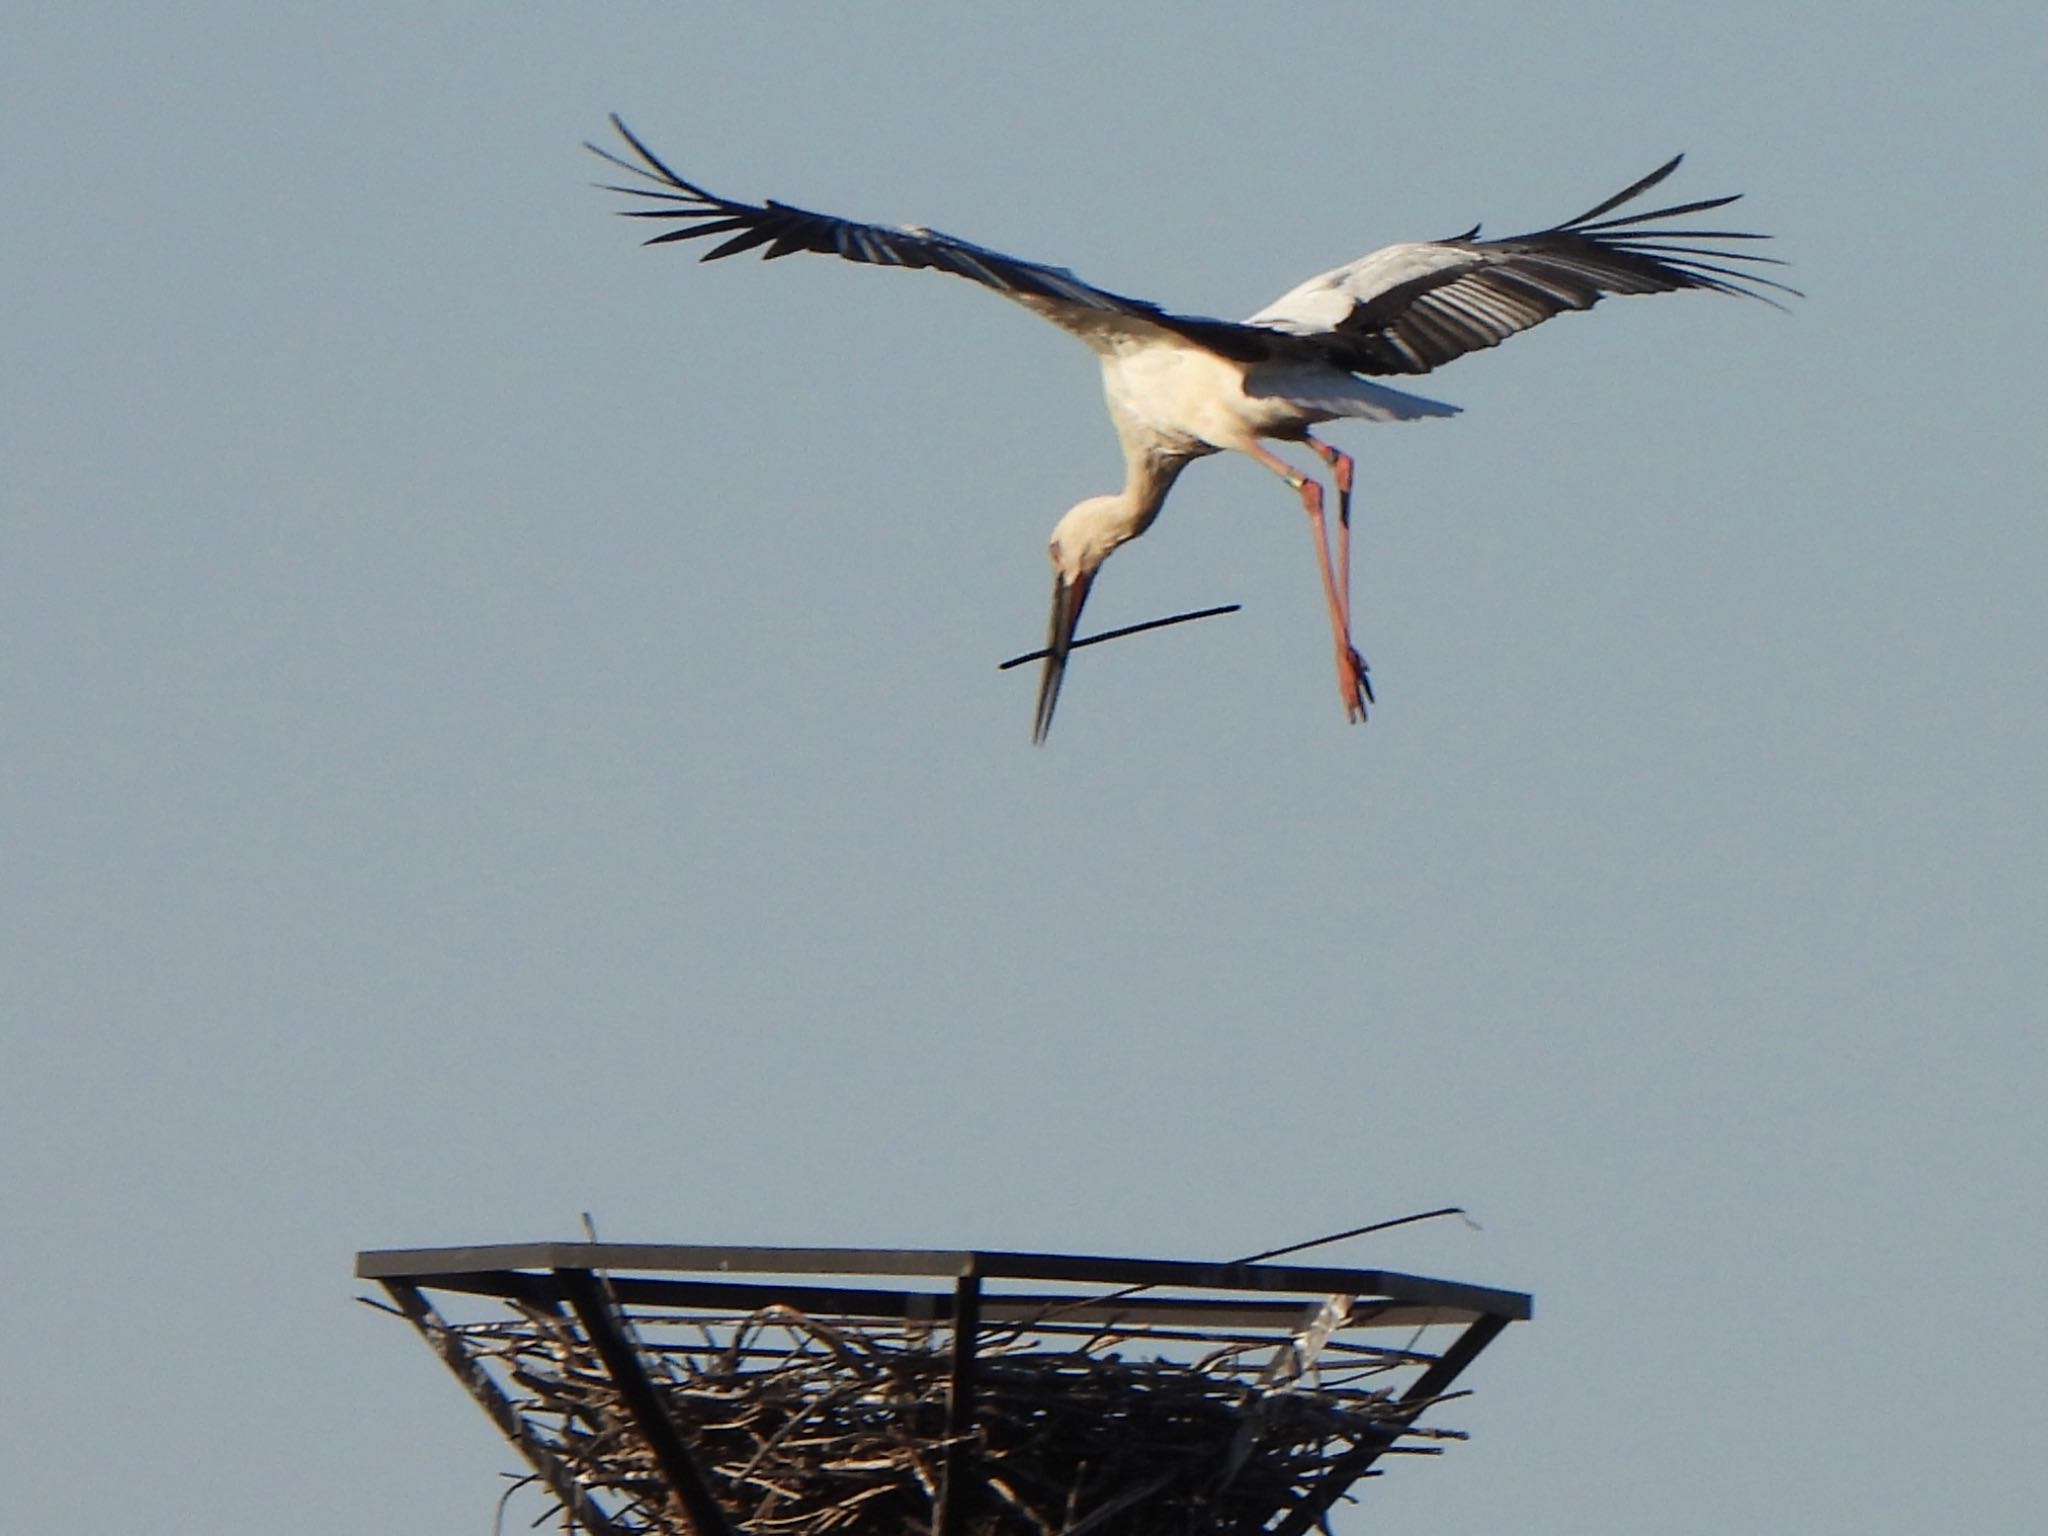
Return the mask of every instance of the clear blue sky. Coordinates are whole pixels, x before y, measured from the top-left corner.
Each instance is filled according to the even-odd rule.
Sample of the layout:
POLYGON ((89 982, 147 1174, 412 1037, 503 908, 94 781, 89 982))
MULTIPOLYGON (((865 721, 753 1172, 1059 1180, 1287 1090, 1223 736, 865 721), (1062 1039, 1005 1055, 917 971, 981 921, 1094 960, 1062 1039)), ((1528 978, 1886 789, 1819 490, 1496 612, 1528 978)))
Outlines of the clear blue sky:
POLYGON ((573 1235, 584 1209, 615 1239, 1039 1247, 1217 1258, 1445 1202, 1479 1217, 1330 1255, 1535 1291, 1540 1309, 1470 1375, 1472 1444, 1380 1479, 1342 1529, 1612 1533, 2020 1531, 2041 1506, 2048 777, 2048 525, 2041 441, 2044 31, 2038 4, 1613 6, 914 6, 290 7, 200 3, 32 8, 1 54, 0 384, 1 1150, 6 1160, 0 1468, 18 1529, 336 1533, 484 1531, 510 1452, 405 1328, 351 1303, 356 1248, 573 1235), (637 246, 579 147, 615 108, 713 188, 948 230, 1191 310, 1243 315, 1303 277, 1389 240, 1529 227, 1575 212, 1683 148, 1682 196, 1736 191, 1812 297, 1791 313, 1699 295, 1608 303, 1433 376, 1457 422, 1334 431, 1361 461, 1359 626, 1384 705, 1362 730, 1340 722, 1307 540, 1287 492, 1244 461, 1195 465, 1152 534, 1110 564, 1090 610, 1100 625, 1231 600, 1242 614, 1079 657, 1048 749, 1027 746, 1033 678, 993 668, 1042 634, 1050 524, 1119 474, 1090 358, 1059 333, 963 282, 807 259, 713 265, 637 246))

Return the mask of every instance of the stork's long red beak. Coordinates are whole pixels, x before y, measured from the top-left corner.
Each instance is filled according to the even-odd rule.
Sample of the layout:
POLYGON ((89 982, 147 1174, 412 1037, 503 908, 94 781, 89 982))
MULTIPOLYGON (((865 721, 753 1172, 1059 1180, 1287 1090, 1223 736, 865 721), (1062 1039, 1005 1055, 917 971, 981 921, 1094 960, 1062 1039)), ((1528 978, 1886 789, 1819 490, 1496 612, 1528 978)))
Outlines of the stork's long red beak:
POLYGON ((1093 572, 1081 575, 1071 582, 1055 572, 1046 655, 1037 703, 1033 735, 1034 744, 1042 744, 1049 732, 1064 674, 1067 658, 1093 578, 1093 572))

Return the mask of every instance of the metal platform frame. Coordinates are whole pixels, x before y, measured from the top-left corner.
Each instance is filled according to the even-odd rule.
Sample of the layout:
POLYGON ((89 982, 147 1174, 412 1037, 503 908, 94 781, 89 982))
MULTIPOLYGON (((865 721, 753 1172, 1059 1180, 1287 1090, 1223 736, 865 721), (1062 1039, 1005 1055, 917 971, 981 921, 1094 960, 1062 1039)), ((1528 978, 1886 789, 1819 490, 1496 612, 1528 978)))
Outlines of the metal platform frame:
POLYGON ((1056 1316, 1064 1325, 1111 1326, 1166 1339, 1250 1338, 1270 1342, 1278 1353, 1310 1327, 1332 1296, 1350 1301, 1338 1330, 1457 1328, 1441 1352, 1400 1351, 1420 1371, 1399 1395, 1396 1426, 1332 1459, 1311 1491, 1274 1526, 1245 1536, 1305 1536, 1508 1324, 1533 1315, 1526 1294, 1379 1270, 1258 1263, 1217 1263, 978 1250, 909 1250, 544 1242, 487 1246, 366 1251, 357 1255, 357 1277, 378 1282, 576 1521, 593 1536, 625 1536, 624 1530, 529 1426, 517 1407, 428 1298, 434 1292, 518 1302, 577 1322, 661 1470, 676 1511, 697 1536, 738 1536, 667 1408, 623 1312, 743 1313, 778 1304, 822 1317, 929 1325, 951 1331, 948 1435, 933 1536, 960 1536, 976 1415, 976 1355, 984 1331, 998 1325, 1029 1330, 1056 1316))

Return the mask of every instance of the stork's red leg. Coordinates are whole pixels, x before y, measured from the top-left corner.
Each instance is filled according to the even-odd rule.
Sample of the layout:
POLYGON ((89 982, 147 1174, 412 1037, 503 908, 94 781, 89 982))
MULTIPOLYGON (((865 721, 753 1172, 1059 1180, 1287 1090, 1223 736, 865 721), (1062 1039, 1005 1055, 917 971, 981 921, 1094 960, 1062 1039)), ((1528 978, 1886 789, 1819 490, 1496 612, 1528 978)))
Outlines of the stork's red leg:
POLYGON ((1296 491, 1310 520, 1332 633, 1338 688, 1349 721, 1364 721, 1371 696, 1365 664, 1351 643, 1346 607, 1332 565, 1320 483, 1305 477, 1254 441, 1246 451, 1256 460, 1280 476, 1296 491))
POLYGON ((1333 478, 1338 494, 1337 579, 1347 631, 1351 616, 1351 508, 1355 466, 1352 457, 1333 446, 1303 433, 1303 440, 1333 470, 1333 478))

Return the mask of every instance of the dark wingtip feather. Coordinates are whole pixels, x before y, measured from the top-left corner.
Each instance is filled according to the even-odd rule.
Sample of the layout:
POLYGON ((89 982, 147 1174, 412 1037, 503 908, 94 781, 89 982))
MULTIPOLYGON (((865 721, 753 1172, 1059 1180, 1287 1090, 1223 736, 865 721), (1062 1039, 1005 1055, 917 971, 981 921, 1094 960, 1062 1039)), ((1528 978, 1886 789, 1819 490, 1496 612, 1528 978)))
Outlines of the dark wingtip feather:
POLYGON ((1585 219, 1576 220, 1563 227, 1583 232, 1591 232, 1619 226, 1677 217, 1722 207, 1738 201, 1742 195, 1737 193, 1644 211, 1623 214, 1614 218, 1591 222, 1585 219))
POLYGON ((644 164, 636 165, 620 156, 586 141, 586 147, 603 158, 644 179, 664 183, 682 193, 712 201, 717 201, 712 195, 678 175, 642 140, 630 128, 618 113, 612 112, 608 120, 644 164))
POLYGON ((1565 228, 1581 225, 1604 214, 1642 194, 1669 177, 1683 161, 1684 156, 1681 152, 1633 184, 1581 214, 1554 227, 1565 228))
POLYGON ((1770 237, 1745 230, 1665 228, 1663 222, 1722 208, 1739 200, 1741 193, 1697 199, 1636 212, 1614 212, 1662 182, 1678 168, 1684 157, 1678 154, 1632 185, 1584 213, 1526 238, 1532 241, 1583 241, 1616 258, 1646 264, 1649 270, 1680 287, 1691 287, 1756 299, 1783 309, 1764 289, 1803 298, 1799 290, 1750 271, 1719 264, 1730 261, 1751 264, 1786 265, 1776 258, 1719 248, 1705 242, 1762 240, 1770 237))

